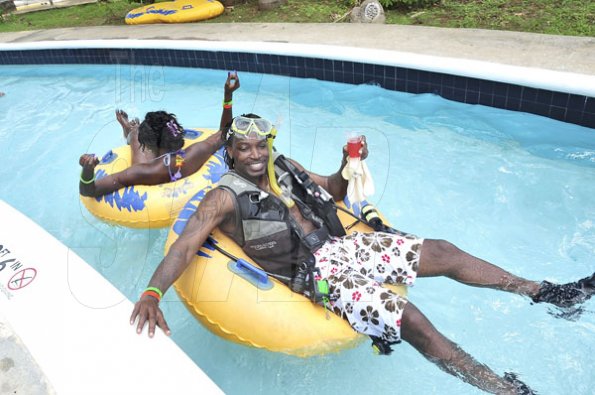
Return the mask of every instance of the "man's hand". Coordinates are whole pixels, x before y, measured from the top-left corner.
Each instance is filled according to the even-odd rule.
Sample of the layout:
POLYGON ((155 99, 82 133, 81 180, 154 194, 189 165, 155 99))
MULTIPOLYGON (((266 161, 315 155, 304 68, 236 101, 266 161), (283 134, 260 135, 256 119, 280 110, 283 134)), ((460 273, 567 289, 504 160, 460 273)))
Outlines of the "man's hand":
POLYGON ((130 325, 133 325, 138 316, 137 334, 141 334, 144 326, 147 321, 149 325, 148 331, 148 335, 151 339, 154 336, 156 324, 163 330, 165 334, 169 336, 171 332, 165 320, 162 312, 158 306, 158 300, 151 296, 145 295, 136 303, 130 318, 130 325))
MULTIPOLYGON (((360 154, 361 160, 363 160, 367 158, 369 151, 368 151, 366 138, 363 134, 361 137, 361 145, 362 145, 359 152, 360 154)), ((343 146, 343 160, 344 164, 347 160, 348 156, 348 149, 347 144, 343 146)))

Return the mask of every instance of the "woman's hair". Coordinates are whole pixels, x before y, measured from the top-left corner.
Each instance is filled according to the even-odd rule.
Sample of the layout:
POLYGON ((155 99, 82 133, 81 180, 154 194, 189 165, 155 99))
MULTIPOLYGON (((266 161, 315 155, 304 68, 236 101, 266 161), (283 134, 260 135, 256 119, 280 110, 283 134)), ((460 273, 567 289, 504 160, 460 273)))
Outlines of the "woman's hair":
POLYGON ((175 115, 164 111, 147 112, 144 121, 139 125, 138 138, 142 150, 146 147, 157 154, 160 149, 164 149, 168 152, 174 152, 180 150, 184 144, 184 137, 185 133, 183 127, 179 124, 175 115))
MULTIPOLYGON (((224 144, 225 147, 231 147, 233 139, 233 134, 227 134, 230 128, 233 121, 225 125, 221 132, 222 134, 222 139, 225 143, 224 144)), ((229 169, 234 169, 234 160, 227 154, 227 149, 223 149, 223 154, 224 160, 229 169)), ((258 119, 262 117, 252 113, 247 113, 249 114, 245 114, 239 115, 247 118, 258 119)))

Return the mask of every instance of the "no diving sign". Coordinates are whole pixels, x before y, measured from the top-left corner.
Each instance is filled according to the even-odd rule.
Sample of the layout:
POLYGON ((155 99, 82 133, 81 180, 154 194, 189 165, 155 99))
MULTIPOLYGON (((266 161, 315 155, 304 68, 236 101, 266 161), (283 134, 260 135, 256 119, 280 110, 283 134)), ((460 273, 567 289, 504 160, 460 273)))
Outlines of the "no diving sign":
POLYGON ((0 242, 0 292, 6 296, 9 300, 13 296, 10 291, 17 291, 31 284, 37 275, 37 269, 29 267, 23 268, 23 264, 18 256, 5 244, 0 242), (10 278, 5 284, 6 278, 10 275, 10 278))
POLYGON ((37 270, 33 268, 26 268, 16 273, 15 273, 9 281, 7 285, 9 289, 14 291, 25 287, 31 283, 35 278, 37 274, 37 270))

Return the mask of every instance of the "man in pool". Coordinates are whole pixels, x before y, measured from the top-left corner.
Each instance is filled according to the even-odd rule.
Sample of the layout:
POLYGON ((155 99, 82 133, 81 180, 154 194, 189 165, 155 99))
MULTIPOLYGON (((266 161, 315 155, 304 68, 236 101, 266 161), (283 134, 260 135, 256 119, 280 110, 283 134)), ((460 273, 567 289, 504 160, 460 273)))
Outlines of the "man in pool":
MULTIPOLYGON (((336 226, 334 210, 319 210, 314 202, 326 190, 335 201, 344 199, 348 183, 340 176, 348 157, 344 146, 341 167, 336 173, 325 177, 306 171, 296 162, 278 156, 275 163, 291 176, 281 189, 287 191, 292 187, 291 198, 294 204, 290 204, 285 193, 285 204, 275 194, 267 172, 269 153, 267 142, 273 127, 268 121, 250 114, 234 118, 225 136, 226 161, 231 170, 221 180, 219 186, 207 193, 179 239, 175 242, 152 276, 148 287, 135 305, 130 320, 132 326, 138 317, 137 333, 141 333, 147 321, 150 338, 154 335, 156 325, 169 335, 170 331, 158 304, 162 295, 183 272, 212 230, 218 227, 240 245, 246 253, 270 273, 291 278, 287 283, 294 291, 305 285, 302 273, 327 281, 329 289, 327 301, 335 313, 347 320, 355 330, 393 344, 405 340, 442 369, 487 392, 502 394, 533 394, 532 390, 511 373, 500 376, 479 362, 441 334, 413 303, 383 287, 382 283, 412 285, 418 277, 445 276, 468 285, 493 288, 526 296, 538 303, 545 302, 564 307, 584 302, 595 293, 595 275, 569 284, 559 285, 522 279, 494 265, 466 253, 447 241, 426 239, 393 230, 341 236, 336 226), (277 221, 273 227, 269 221, 277 221)), ((366 159, 368 152, 364 138, 361 154, 366 159)))
MULTIPOLYGON (((79 191, 82 196, 97 197, 110 193, 127 186, 136 185, 155 185, 177 180, 190 175, 199 170, 209 157, 221 147, 223 143, 220 133, 216 133, 205 140, 193 144, 184 149, 184 130, 174 115, 163 111, 148 112, 142 124, 137 120, 129 121, 126 113, 121 110, 116 110, 116 118, 121 125, 131 149, 132 162, 130 167, 120 172, 106 176, 96 180, 94 175, 99 159, 93 154, 83 154, 78 161, 83 168, 79 184, 79 191)), ((224 96, 223 107, 220 124, 220 129, 231 122, 232 116, 232 104, 233 92, 240 87, 240 82, 236 72, 228 74, 224 87, 224 96)))

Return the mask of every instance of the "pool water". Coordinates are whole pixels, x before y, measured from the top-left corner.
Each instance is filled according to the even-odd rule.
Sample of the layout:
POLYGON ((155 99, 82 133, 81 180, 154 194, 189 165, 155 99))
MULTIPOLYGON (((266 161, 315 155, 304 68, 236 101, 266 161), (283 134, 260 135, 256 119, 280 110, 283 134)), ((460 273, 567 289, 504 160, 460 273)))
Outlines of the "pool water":
MULTIPOLYGON (((365 132, 370 146, 369 164, 378 190, 372 200, 397 228, 428 238, 444 238, 475 255, 491 261, 518 275, 533 279, 567 282, 595 272, 595 130, 532 115, 447 101, 439 97, 387 91, 375 86, 357 86, 275 76, 241 73, 241 87, 234 97, 234 113, 254 112, 281 124, 276 147, 315 172, 326 174, 337 170, 347 131, 365 132)), ((78 199, 79 155, 85 152, 100 154, 125 143, 113 110, 123 108, 132 116, 143 116, 146 111, 164 109, 176 114, 184 127, 218 127, 224 86, 224 71, 138 66, 17 66, 0 68, 2 97, 0 101, 0 142, 4 164, 0 168, 0 197, 29 216, 96 268, 134 302, 162 258, 167 230, 134 230, 106 225, 92 217, 78 199)), ((545 394, 590 394, 595 386, 595 301, 589 301, 569 319, 561 318, 562 311, 542 305, 531 305, 527 298, 491 290, 468 287, 443 278, 420 279, 408 295, 440 331, 497 372, 513 371, 536 390, 545 394)), ((479 394, 478 390, 442 372, 406 343, 398 346, 391 357, 374 356, 368 343, 341 353, 306 360, 228 343, 208 333, 185 309, 174 292, 168 292, 162 305, 176 341, 227 394, 321 393, 479 394)), ((89 308, 106 308, 120 301, 107 299, 103 305, 89 308)))

